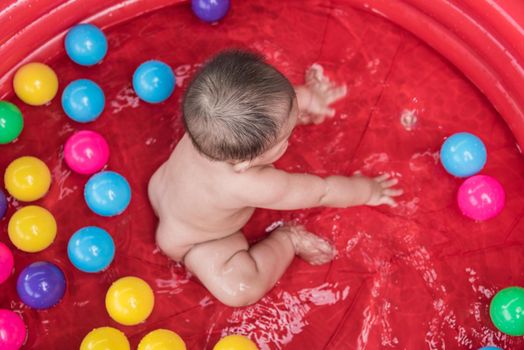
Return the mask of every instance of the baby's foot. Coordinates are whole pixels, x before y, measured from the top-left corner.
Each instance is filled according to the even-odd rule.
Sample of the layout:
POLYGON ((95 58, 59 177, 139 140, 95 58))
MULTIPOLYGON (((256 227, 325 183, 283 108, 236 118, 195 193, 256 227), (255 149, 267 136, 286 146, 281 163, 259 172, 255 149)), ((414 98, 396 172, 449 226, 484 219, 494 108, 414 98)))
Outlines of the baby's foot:
POLYGON ((289 226, 289 235, 297 255, 312 265, 321 265, 327 263, 333 259, 336 253, 335 248, 327 241, 314 234, 307 231, 301 226, 289 226))

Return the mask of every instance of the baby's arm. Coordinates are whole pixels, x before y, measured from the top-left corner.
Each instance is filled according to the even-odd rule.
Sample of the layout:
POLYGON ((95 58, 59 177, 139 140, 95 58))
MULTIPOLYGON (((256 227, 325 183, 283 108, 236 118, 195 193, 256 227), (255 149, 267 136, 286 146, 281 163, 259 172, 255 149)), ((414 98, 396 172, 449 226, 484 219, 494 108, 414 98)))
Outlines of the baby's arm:
POLYGON ((384 204, 395 206, 396 204, 393 198, 402 194, 402 190, 391 188, 398 183, 397 179, 391 179, 387 174, 376 178, 370 178, 359 175, 350 177, 340 176, 331 176, 324 179, 317 176, 306 174, 292 174, 272 168, 252 169, 242 175, 241 186, 242 190, 239 196, 246 206, 280 210, 291 210, 324 206, 342 208, 360 205, 379 205, 384 204))

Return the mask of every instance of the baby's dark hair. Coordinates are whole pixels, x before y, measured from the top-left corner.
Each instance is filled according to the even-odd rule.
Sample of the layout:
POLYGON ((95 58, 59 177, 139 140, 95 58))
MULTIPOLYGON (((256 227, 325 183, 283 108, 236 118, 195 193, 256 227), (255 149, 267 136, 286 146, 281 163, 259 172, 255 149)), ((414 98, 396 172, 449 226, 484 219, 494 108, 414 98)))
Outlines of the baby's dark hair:
POLYGON ((222 161, 239 161, 250 160, 265 152, 278 137, 280 128, 291 110, 295 94, 292 84, 277 70, 268 64, 259 56, 253 53, 235 50, 220 53, 205 64, 190 84, 185 94, 183 104, 183 116, 186 129, 196 148, 210 159, 222 161))

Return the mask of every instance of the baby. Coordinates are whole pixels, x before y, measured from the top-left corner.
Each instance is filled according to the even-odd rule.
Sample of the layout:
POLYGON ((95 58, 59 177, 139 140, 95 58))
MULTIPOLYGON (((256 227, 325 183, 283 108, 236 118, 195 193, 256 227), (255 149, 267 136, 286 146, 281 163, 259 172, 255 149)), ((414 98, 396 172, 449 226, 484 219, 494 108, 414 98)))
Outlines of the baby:
POLYGON ((313 65, 306 74, 306 84, 295 89, 281 73, 254 54, 240 51, 226 51, 207 62, 188 87, 183 100, 183 115, 186 132, 168 159, 153 175, 149 184, 149 198, 159 219, 156 241, 160 249, 171 258, 184 264, 216 298, 225 304, 237 307, 254 303, 264 296, 277 282, 296 255, 314 265, 325 264, 333 259, 336 251, 328 242, 300 226, 286 225, 275 230, 268 237, 253 245, 249 245, 241 230, 257 208, 290 210, 323 206, 341 208, 359 205, 395 205, 394 197, 401 195, 403 191, 391 188, 398 182, 386 175, 370 179, 361 175, 320 177, 308 174, 295 174, 276 169, 271 165, 282 156, 287 148, 289 138, 296 124, 319 123, 336 112, 328 106, 346 95, 346 86, 335 86, 324 76, 321 66, 313 65))

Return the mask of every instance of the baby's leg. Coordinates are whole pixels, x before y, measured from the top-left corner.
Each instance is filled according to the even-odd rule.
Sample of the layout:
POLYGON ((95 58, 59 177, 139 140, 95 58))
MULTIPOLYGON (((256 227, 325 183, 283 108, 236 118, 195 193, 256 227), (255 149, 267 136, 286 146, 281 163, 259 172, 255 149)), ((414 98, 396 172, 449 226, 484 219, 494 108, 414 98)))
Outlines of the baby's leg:
POLYGON ((284 226, 271 233, 269 237, 257 243, 250 248, 243 234, 239 232, 225 238, 196 245, 185 256, 184 261, 188 269, 196 275, 208 290, 224 304, 235 307, 248 305, 254 303, 264 296, 275 284, 282 275, 291 262, 296 253, 312 264, 322 264, 328 262, 333 258, 334 250, 326 241, 300 227, 284 226))

